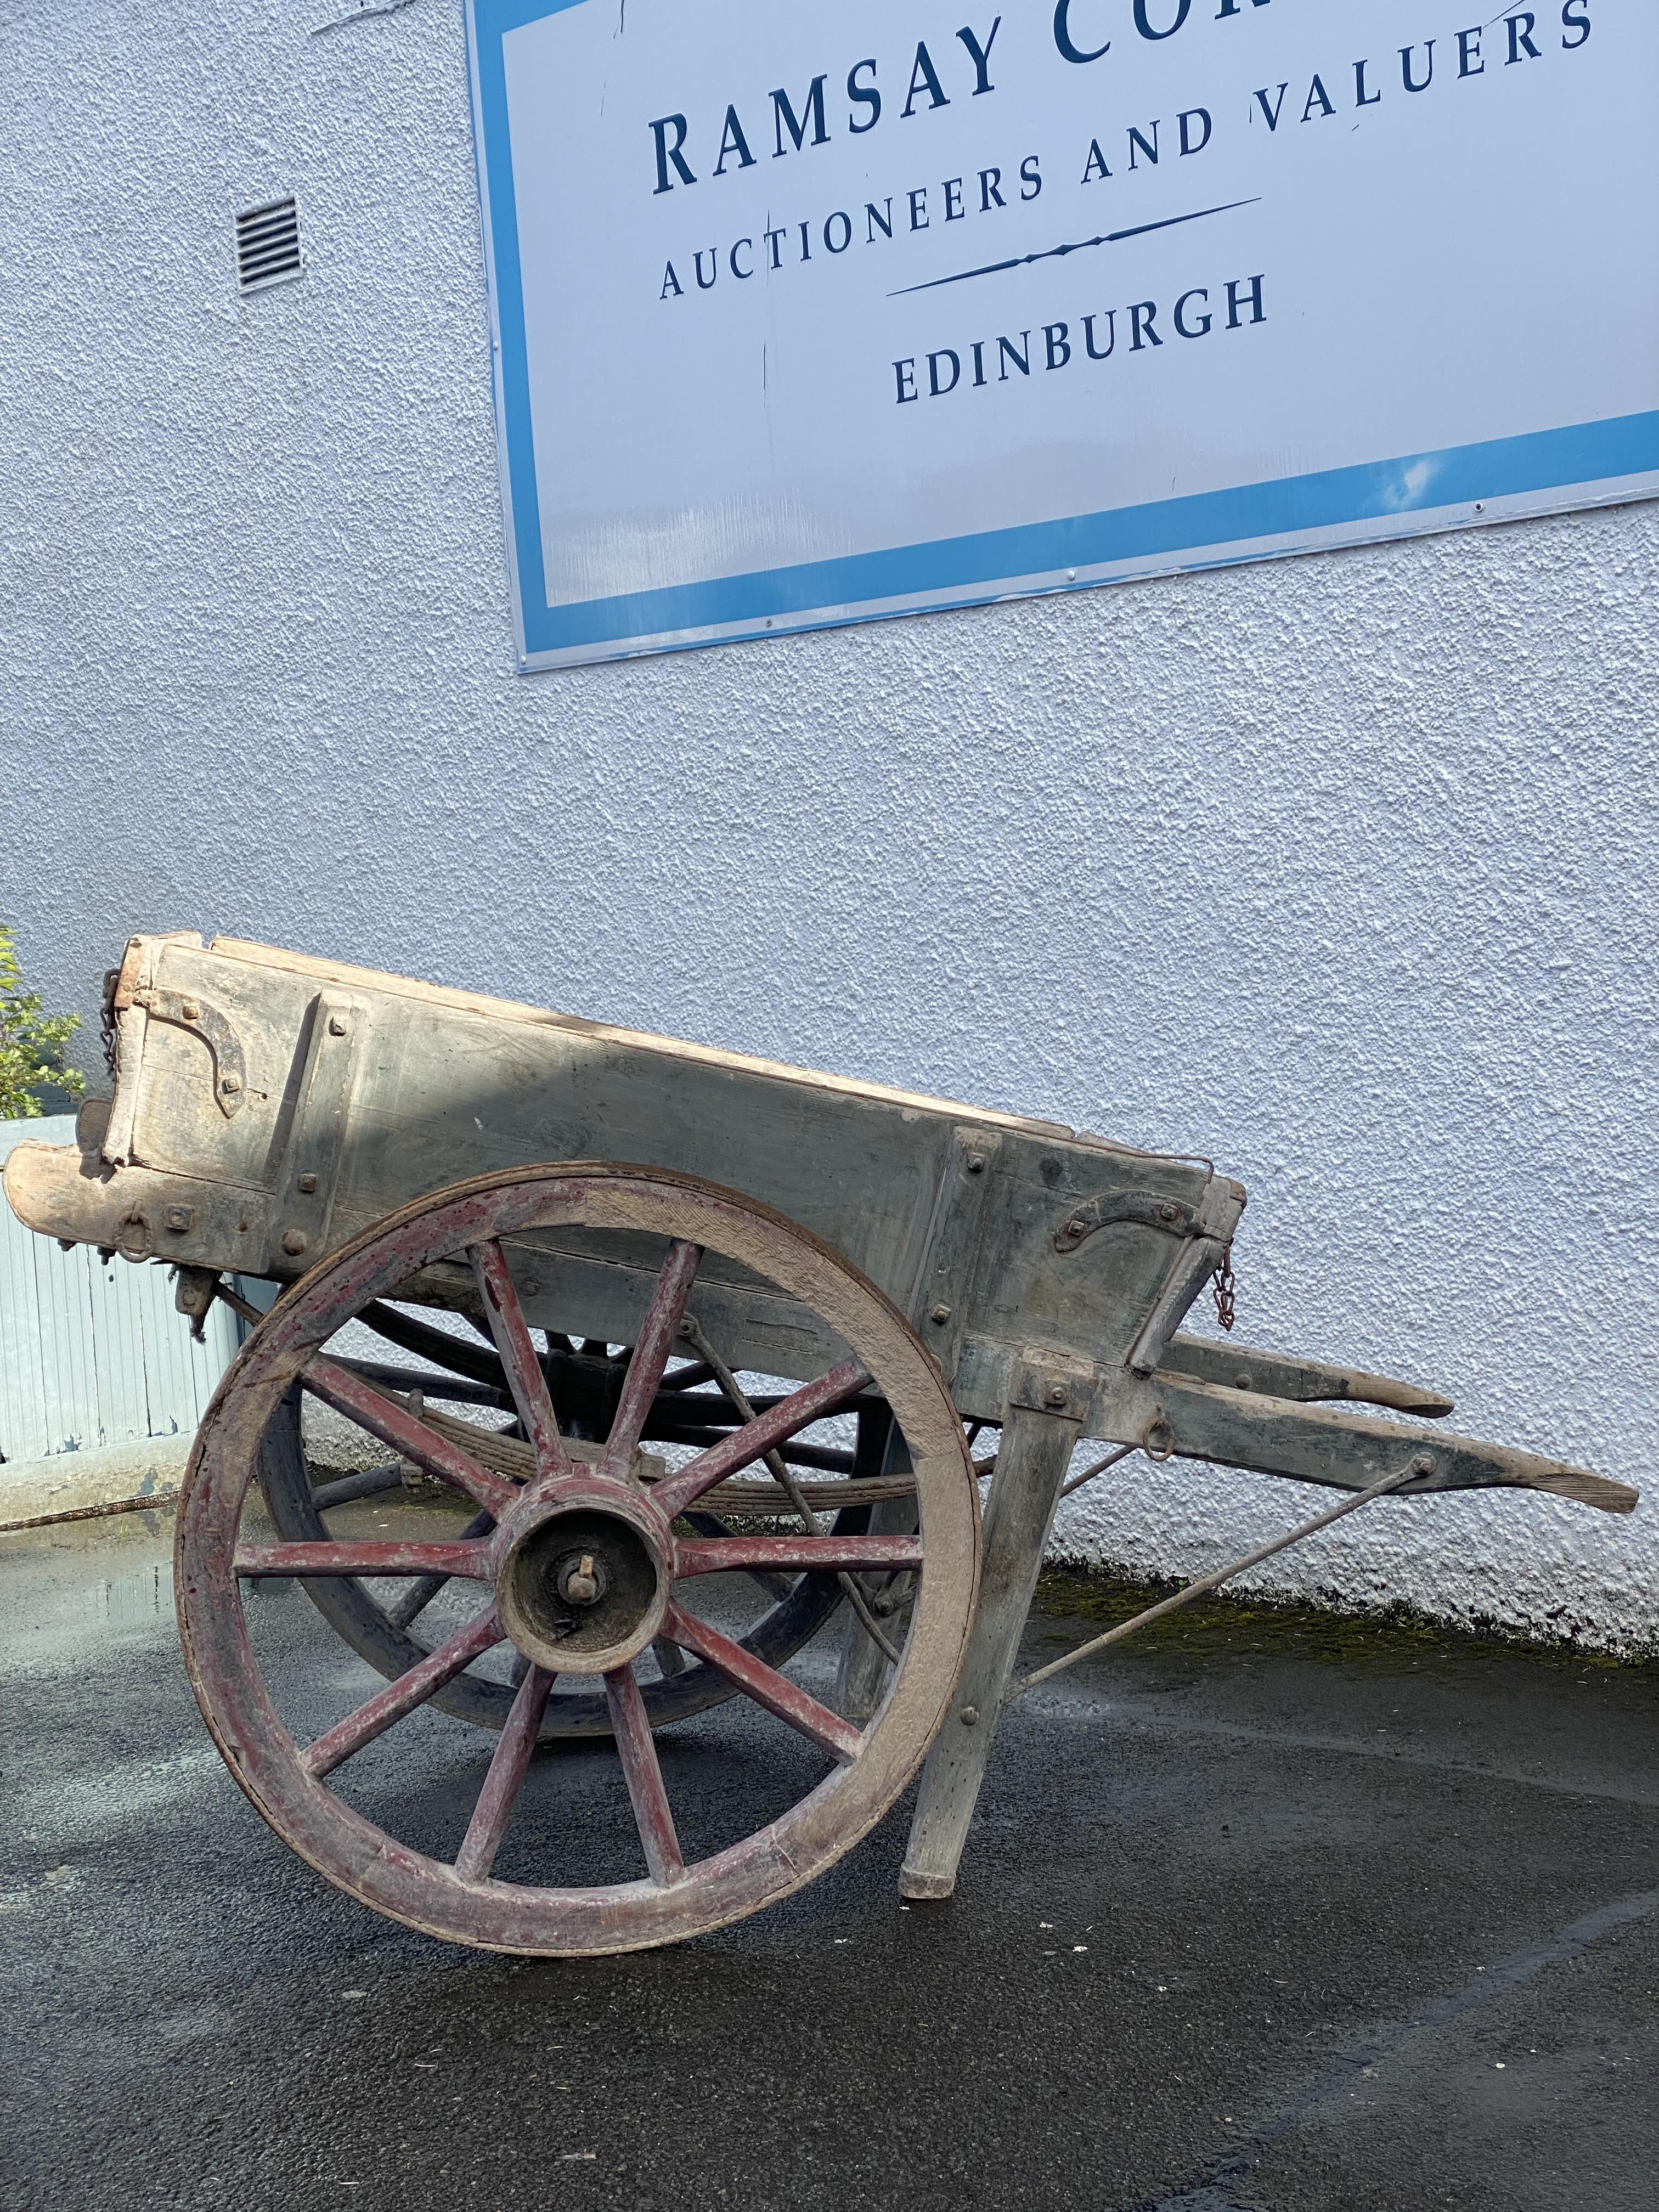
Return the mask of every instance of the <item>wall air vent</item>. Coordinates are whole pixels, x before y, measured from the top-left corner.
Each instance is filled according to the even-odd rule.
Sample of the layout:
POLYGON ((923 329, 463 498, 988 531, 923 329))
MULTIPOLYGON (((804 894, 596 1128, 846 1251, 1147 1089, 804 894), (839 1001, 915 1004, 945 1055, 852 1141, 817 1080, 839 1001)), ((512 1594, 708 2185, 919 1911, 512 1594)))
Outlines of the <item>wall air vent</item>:
POLYGON ((302 272, 296 200, 292 196, 239 214, 235 220, 238 290, 246 295, 292 279, 302 272))

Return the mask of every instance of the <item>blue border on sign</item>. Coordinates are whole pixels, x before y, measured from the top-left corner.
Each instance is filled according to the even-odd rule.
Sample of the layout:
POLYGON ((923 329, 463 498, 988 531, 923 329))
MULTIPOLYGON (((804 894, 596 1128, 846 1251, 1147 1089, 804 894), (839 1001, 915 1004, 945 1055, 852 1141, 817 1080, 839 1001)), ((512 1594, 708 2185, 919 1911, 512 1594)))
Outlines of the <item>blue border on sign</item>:
POLYGON ((497 399, 507 520, 524 661, 592 650, 595 659, 663 644, 811 626, 973 601, 1020 591, 1023 580, 1124 563, 1221 565, 1233 546, 1287 540, 1399 520, 1407 536, 1411 516, 1659 474, 1659 410, 1164 501, 554 607, 547 606, 505 75, 505 36, 584 0, 469 0, 477 159, 497 343, 497 399))

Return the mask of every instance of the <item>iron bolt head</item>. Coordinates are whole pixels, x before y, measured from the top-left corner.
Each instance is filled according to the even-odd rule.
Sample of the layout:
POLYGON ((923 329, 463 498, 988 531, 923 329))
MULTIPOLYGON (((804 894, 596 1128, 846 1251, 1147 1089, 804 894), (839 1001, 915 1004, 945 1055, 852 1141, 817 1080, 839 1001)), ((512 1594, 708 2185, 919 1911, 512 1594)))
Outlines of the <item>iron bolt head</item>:
POLYGON ((185 1234, 190 1231, 193 1221, 193 1209, 186 1205, 169 1206, 165 1214, 165 1222, 167 1231, 176 1234, 185 1234))
POLYGON ((1073 1216, 1066 1224, 1066 1234, 1071 1237, 1079 1238, 1087 1233, 1088 1224, 1086 1220, 1080 1216, 1073 1216))
POLYGON ((1047 1403, 1052 1407, 1062 1407, 1067 1403, 1068 1393, 1066 1384, 1057 1382, 1048 1386, 1046 1395, 1047 1403))
POLYGON ((976 1707, 970 1705, 963 1708, 959 1717, 962 1724, 966 1727, 973 1727, 977 1723, 979 1717, 976 1707))
POLYGON ((282 1251, 289 1256, 297 1257, 307 1249, 309 1240, 304 1232, 296 1229, 290 1229, 284 1233, 281 1240, 282 1251))
POLYGON ((1166 1200, 1158 1205, 1158 1216, 1160 1220, 1166 1223, 1171 1223, 1176 1219, 1178 1210, 1174 1202, 1166 1200))
POLYGON ((198 1020, 200 1016, 200 1006, 193 1000, 185 1000, 182 1003, 180 1011, 185 1019, 192 1022, 198 1020))
POLYGON ((936 1325, 942 1325, 950 1320, 952 1310, 947 1304, 937 1304, 931 1310, 930 1319, 936 1325))
POLYGON ((1413 1458, 1411 1469, 1414 1474, 1427 1477, 1435 1472, 1435 1462, 1432 1455, 1427 1452, 1419 1452, 1413 1458))
POLYGON ((1248 1390, 1252 1388, 1252 1377, 1249 1370, 1239 1370, 1235 1378, 1235 1387, 1241 1390, 1248 1390))
POLYGON ((604 1594, 607 1583, 604 1570, 597 1565, 592 1554, 583 1553, 565 1566, 557 1579, 561 1595, 570 1605, 584 1607, 594 1605, 604 1594))
POLYGON ((220 1086, 221 1091, 227 1095, 234 1095, 240 1091, 242 1087, 240 1079, 232 1073, 221 1077, 220 1086))
POLYGON ((986 1163, 983 1154, 977 1152, 971 1152, 967 1155, 965 1162, 966 1172, 971 1175, 979 1175, 984 1171, 986 1163))
POLYGON ((299 1176, 297 1179, 297 1188, 302 1194, 309 1195, 317 1192, 319 1178, 315 1173, 307 1172, 299 1176))
POLYGON ((343 1037, 348 1034, 347 1024, 342 1017, 337 1015, 329 1017, 328 1028, 329 1034, 335 1037, 343 1037))

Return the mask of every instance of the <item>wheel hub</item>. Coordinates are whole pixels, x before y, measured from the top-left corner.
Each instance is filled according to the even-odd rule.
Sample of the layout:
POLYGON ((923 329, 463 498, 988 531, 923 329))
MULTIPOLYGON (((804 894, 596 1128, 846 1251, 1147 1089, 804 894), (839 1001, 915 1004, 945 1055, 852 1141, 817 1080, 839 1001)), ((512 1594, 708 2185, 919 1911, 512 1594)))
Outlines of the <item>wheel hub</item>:
POLYGON ((555 1673, 603 1673, 618 1667, 645 1647, 659 1627, 668 1598, 669 1573, 661 1538, 643 1514, 590 1495, 534 1510, 523 1525, 508 1526, 497 1576, 497 1612, 517 1649, 536 1663, 555 1673))

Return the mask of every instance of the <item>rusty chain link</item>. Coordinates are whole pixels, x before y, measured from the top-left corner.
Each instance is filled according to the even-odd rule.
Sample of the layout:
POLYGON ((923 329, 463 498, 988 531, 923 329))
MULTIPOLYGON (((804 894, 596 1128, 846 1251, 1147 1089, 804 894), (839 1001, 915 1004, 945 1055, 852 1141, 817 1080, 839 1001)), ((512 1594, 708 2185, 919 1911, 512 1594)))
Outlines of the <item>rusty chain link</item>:
POLYGON ((1211 1286, 1219 1324, 1224 1332, 1231 1333, 1234 1328, 1236 1315, 1236 1280, 1231 1262, 1231 1243, 1226 1248, 1220 1264, 1212 1278, 1211 1286))

